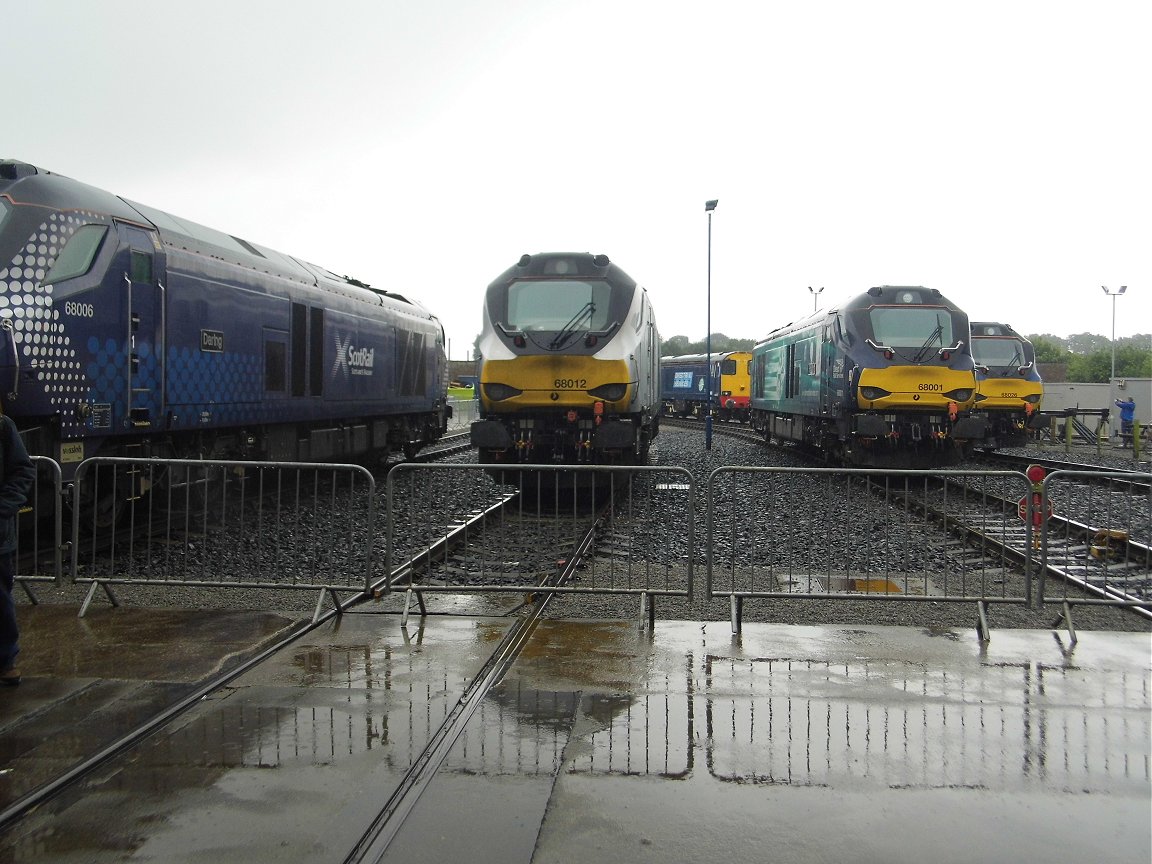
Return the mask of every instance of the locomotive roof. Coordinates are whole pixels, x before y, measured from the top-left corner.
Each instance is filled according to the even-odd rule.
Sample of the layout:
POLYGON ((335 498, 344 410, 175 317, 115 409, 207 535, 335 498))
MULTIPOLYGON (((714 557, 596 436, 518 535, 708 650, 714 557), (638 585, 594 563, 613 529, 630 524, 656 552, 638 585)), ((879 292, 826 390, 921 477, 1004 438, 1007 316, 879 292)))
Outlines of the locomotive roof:
POLYGON ((325 288, 381 304, 384 298, 415 307, 430 317, 434 317, 419 303, 347 276, 340 276, 322 267, 253 243, 223 232, 113 194, 98 188, 17 160, 3 159, 0 163, 0 193, 15 203, 29 203, 64 211, 86 211, 93 214, 149 226, 155 229, 165 245, 216 258, 306 284, 325 288))
MULTIPOLYGON (((660 359, 662 364, 677 364, 700 363, 707 362, 709 355, 705 353, 697 354, 664 356, 660 359)), ((710 356, 714 359, 720 359, 734 355, 743 354, 751 356, 750 352, 746 350, 728 350, 724 351, 713 351, 710 356)))
POLYGON ((839 314, 856 311, 879 305, 938 305, 953 311, 964 313, 936 289, 922 286, 899 286, 885 285, 875 286, 836 305, 820 310, 798 320, 781 326, 769 332, 761 342, 786 334, 818 325, 830 317, 839 314), (902 299, 900 292, 912 292, 913 299, 902 299))
POLYGON ((560 279, 578 277, 605 279, 615 287, 630 289, 635 288, 637 283, 605 255, 594 255, 590 253, 538 253, 522 255, 517 263, 505 271, 489 285, 489 289, 505 286, 516 280, 529 279, 560 279))
POLYGON ((993 337, 995 336, 1017 338, 1028 342, 1026 338, 1013 329, 1010 325, 998 322, 979 321, 981 322, 971 322, 970 328, 973 337, 993 337))

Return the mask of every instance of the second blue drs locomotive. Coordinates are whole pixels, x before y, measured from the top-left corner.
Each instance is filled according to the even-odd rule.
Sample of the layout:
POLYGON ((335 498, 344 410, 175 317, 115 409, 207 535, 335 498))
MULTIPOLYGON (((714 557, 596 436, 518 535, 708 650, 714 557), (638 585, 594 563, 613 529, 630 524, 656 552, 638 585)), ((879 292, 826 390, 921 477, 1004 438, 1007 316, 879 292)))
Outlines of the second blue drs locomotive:
POLYGON ((0 381, 7 413, 15 419, 31 452, 59 460, 68 481, 81 460, 94 456, 118 456, 336 461, 367 461, 398 449, 410 454, 443 434, 448 416, 445 341, 441 322, 419 304, 317 266, 21 162, 0 159, 0 381))
POLYGON ((1043 384, 1037 369, 1033 344, 1008 325, 996 322, 973 322, 971 328, 977 387, 975 409, 986 421, 986 432, 982 447, 991 450, 1001 447, 1018 447, 1027 445, 1031 427, 1043 422, 1039 410, 1043 394, 1043 384))
POLYGON ((774 331, 753 349, 751 424, 770 440, 799 443, 823 452, 831 461, 851 466, 890 468, 928 468, 957 463, 984 435, 984 421, 971 415, 976 389, 968 316, 934 289, 919 287, 876 286, 847 302, 774 331))
POLYGON ((660 339, 651 302, 646 291, 603 254, 549 253, 524 256, 487 287, 480 340, 480 419, 471 425, 471 437, 482 463, 635 464, 645 461, 650 443, 657 436, 660 405, 659 379, 660 339))

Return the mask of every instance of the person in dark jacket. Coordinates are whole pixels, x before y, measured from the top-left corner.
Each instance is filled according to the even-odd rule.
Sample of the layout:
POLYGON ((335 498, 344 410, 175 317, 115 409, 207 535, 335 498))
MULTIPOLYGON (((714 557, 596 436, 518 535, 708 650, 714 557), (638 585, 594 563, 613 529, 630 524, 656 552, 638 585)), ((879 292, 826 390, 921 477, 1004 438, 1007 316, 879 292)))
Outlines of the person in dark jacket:
POLYGON ((15 571, 15 554, 17 543, 17 514, 24 503, 36 477, 36 472, 14 423, 9 417, 0 413, 0 469, 3 473, 0 477, 0 686, 14 686, 20 683, 21 678, 14 662, 19 651, 19 632, 17 624, 14 593, 15 571))

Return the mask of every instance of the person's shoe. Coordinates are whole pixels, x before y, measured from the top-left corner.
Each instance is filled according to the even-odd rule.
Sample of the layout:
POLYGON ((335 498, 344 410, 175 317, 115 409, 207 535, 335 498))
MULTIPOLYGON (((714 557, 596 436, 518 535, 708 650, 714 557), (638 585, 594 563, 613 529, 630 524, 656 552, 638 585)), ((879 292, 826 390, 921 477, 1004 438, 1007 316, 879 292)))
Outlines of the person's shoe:
POLYGON ((21 676, 18 670, 14 668, 10 668, 0 673, 0 686, 18 686, 21 682, 21 676))

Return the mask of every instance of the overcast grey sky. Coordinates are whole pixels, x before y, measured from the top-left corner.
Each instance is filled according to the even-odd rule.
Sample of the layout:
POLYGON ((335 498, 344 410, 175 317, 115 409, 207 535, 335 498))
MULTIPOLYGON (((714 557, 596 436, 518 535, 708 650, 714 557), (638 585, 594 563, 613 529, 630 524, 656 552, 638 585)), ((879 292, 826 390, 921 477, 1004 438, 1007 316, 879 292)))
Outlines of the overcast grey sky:
POLYGON ((707 329, 708 198, 720 200, 712 220, 711 311, 713 331, 753 339, 812 310, 811 284, 826 305, 878 284, 920 284, 938 288, 975 318, 1004 320, 1024 332, 1111 334, 1114 304, 1117 337, 1152 331, 1151 3, 1141 2, 735 2, 499 0, 326 1, 1 0, 0 75, 6 93, 0 155, 17 158, 421 300, 444 320, 455 358, 465 357, 479 328, 483 289, 524 252, 581 251, 607 254, 652 293, 662 334, 702 339, 707 329), (1100 290, 1130 286, 1116 302, 1100 290))

